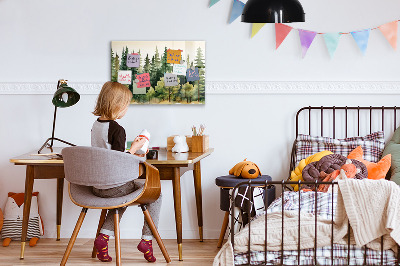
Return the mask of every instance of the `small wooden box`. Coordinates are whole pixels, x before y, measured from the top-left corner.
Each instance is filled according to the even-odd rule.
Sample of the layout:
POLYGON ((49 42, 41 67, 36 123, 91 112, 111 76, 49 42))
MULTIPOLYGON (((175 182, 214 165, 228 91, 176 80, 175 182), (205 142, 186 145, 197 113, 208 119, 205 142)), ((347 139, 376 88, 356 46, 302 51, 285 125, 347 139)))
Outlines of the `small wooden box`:
POLYGON ((202 136, 192 136, 192 142, 191 140, 192 147, 191 151, 194 152, 204 152, 208 150, 209 148, 209 135, 204 135, 202 136))
MULTIPOLYGON (((167 138, 167 151, 172 151, 172 149, 175 145, 174 141, 173 140, 176 135, 174 135, 167 138)), ((189 151, 192 151, 192 136, 186 136, 186 141, 188 145, 189 149, 189 151)))

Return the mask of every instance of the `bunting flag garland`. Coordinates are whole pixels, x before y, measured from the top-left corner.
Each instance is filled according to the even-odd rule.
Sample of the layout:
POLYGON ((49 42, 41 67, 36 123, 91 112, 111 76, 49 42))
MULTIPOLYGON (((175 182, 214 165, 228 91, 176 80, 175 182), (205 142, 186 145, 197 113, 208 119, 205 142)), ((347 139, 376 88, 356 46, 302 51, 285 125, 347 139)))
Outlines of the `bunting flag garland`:
POLYGON ((315 37, 317 33, 318 32, 309 31, 300 29, 298 30, 299 32, 300 40, 302 48, 302 58, 304 58, 315 37))
POLYGON ((235 20, 240 16, 241 16, 243 10, 245 5, 244 3, 238 0, 234 0, 233 3, 231 14, 230 18, 229 23, 231 23, 235 20))
POLYGON ((210 7, 211 7, 215 4, 221 0, 210 0, 209 8, 210 7))
MULTIPOLYGON (((326 33, 295 28, 281 23, 275 23, 276 47, 277 50, 292 30, 298 30, 302 49, 302 58, 304 58, 306 54, 317 34, 323 36, 330 57, 333 58, 338 46, 341 36, 344 35, 351 34, 362 54, 365 55, 368 45, 370 33, 373 30, 380 30, 395 51, 397 48, 398 20, 396 20, 391 22, 375 27, 358 31, 326 33)), ((232 0, 232 7, 229 19, 229 24, 236 20, 241 16, 245 6, 244 0, 232 0)), ((251 39, 264 27, 266 23, 252 23, 252 28, 251 39)), ((221 0, 209 0, 209 7, 211 7, 221 0)))
POLYGON ((252 31, 251 38, 253 38, 266 23, 252 23, 252 31))
POLYGON ((342 34, 340 33, 325 33, 327 34, 323 34, 324 39, 329 53, 332 59, 337 48, 339 41, 340 38, 342 34))
POLYGON ((352 35, 357 44, 361 51, 364 56, 367 48, 370 33, 370 29, 366 29, 364 30, 351 32, 352 35))
POLYGON ((398 21, 392 21, 394 22, 387 23, 378 27, 379 29, 383 34, 395 51, 397 48, 397 39, 398 25, 398 21))
POLYGON ((278 49, 278 48, 290 32, 292 29, 293 28, 284 24, 279 23, 275 23, 276 41, 276 49, 278 49))

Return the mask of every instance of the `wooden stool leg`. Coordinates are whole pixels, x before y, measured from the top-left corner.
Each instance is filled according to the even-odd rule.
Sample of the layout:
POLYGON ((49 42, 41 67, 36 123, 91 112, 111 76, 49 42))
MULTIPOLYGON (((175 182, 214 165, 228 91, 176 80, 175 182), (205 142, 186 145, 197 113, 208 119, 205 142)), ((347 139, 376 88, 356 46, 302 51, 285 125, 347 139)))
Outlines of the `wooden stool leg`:
POLYGON ((147 210, 145 205, 140 205, 140 207, 141 207, 145 217, 145 219, 151 230, 153 235, 155 238, 164 257, 167 263, 170 263, 171 261, 171 260, 167 251, 164 245, 156 227, 154 223, 148 210, 147 210))
POLYGON ((121 265, 121 254, 120 239, 120 235, 119 218, 119 214, 118 209, 115 209, 114 220, 114 225, 115 243, 116 261, 116 265, 119 266, 121 265))
POLYGON ((219 240, 217 246, 219 248, 221 248, 223 240, 224 240, 224 238, 228 224, 229 220, 229 211, 226 211, 225 214, 221 229, 219 240))
MULTIPOLYGON (((107 209, 103 209, 101 213, 101 215, 99 221, 98 227, 96 235, 96 236, 95 240, 97 238, 103 225, 105 221, 106 213, 107 215, 107 209)), ((94 245, 93 244, 92 257, 92 258, 96 258, 97 252, 97 251, 94 245)))
POLYGON ((84 219, 87 212, 87 208, 83 208, 77 222, 74 230, 71 237, 65 252, 61 262, 60 265, 63 266, 65 265, 67 261, 73 247, 73 246, 78 234, 84 219))

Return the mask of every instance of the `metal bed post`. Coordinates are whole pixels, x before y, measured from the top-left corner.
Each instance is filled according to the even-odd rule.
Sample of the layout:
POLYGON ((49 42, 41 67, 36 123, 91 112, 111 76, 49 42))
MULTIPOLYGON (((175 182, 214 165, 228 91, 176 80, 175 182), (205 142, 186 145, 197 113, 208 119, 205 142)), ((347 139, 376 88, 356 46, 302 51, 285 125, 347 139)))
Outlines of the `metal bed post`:
POLYGON ((315 227, 314 251, 314 265, 316 266, 317 264, 317 220, 318 214, 317 216, 318 208, 317 203, 318 181, 317 179, 315 182, 315 192, 314 190, 315 196, 315 209, 314 213, 315 219, 314 227, 315 227))
POLYGON ((348 136, 348 108, 349 107, 345 106, 345 138, 349 137, 348 136))
POLYGON ((357 121, 358 128, 357 126, 358 130, 357 133, 359 137, 360 133, 360 108, 358 105, 357 109, 357 113, 358 121, 357 119, 358 123, 357 121))
POLYGON ((325 107, 321 106, 321 136, 323 136, 323 112, 324 108, 325 107))
POLYGON ((334 265, 334 256, 333 252, 334 236, 334 193, 335 189, 334 185, 335 185, 333 181, 332 182, 332 196, 331 201, 332 199, 331 208, 331 216, 332 214, 331 221, 331 265, 334 265))
POLYGON ((301 237, 300 224, 301 220, 300 216, 301 212, 300 205, 301 207, 301 189, 300 191, 301 180, 299 180, 298 183, 298 192, 299 200, 298 217, 298 254, 298 265, 300 265, 300 251, 301 253, 300 245, 301 237))
POLYGON ((281 232, 281 265, 283 265, 283 260, 284 252, 283 254, 284 244, 284 198, 285 186, 284 187, 285 182, 284 179, 282 182, 282 215, 282 222, 281 227, 282 225, 281 232))
POLYGON ((248 260, 250 266, 251 258, 251 252, 250 254, 251 246, 251 214, 254 207, 254 202, 252 202, 253 198, 252 187, 252 182, 250 179, 248 182, 248 187, 250 191, 249 200, 250 198, 250 208, 248 211, 248 235, 249 239, 248 244, 248 260))
POLYGON ((269 196, 268 185, 268 181, 266 178, 265 183, 264 191, 266 191, 266 201, 264 198, 264 202, 265 220, 265 239, 264 256, 264 265, 267 265, 267 250, 268 236, 267 238, 268 232, 268 226, 267 207, 269 196))

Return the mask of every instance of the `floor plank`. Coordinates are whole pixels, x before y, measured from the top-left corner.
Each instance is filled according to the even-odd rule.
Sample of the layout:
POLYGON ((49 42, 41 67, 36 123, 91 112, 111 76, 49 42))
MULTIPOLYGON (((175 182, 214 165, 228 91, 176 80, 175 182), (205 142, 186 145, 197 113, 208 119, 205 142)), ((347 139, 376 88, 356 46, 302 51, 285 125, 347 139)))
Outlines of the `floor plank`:
MULTIPOLYGON (((0 246, 0 256, 1 260, 0 264, 5 266, 18 265, 59 265, 68 243, 69 239, 61 239, 61 241, 55 241, 55 239, 40 239, 36 247, 26 247, 24 260, 19 260, 20 246, 20 242, 16 241, 12 241, 9 247, 4 247, 0 246)), ((195 265, 212 265, 213 259, 219 250, 216 248, 217 244, 217 240, 204 240, 204 242, 199 242, 199 240, 185 240, 183 242, 183 261, 178 261, 178 253, 176 240, 163 240, 172 261, 170 264, 166 263, 156 242, 152 243, 157 261, 153 264, 161 265, 186 265, 190 266, 195 265)), ((96 259, 92 259, 91 255, 93 240, 89 239, 77 239, 70 255, 67 265, 114 265, 114 262, 110 263, 103 263, 96 259)), ((122 261, 123 265, 130 265, 149 266, 150 264, 143 258, 143 254, 138 251, 136 247, 140 240, 127 240, 121 239, 122 255, 122 261)), ((113 239, 111 239, 109 248, 110 254, 115 260, 113 239)))

